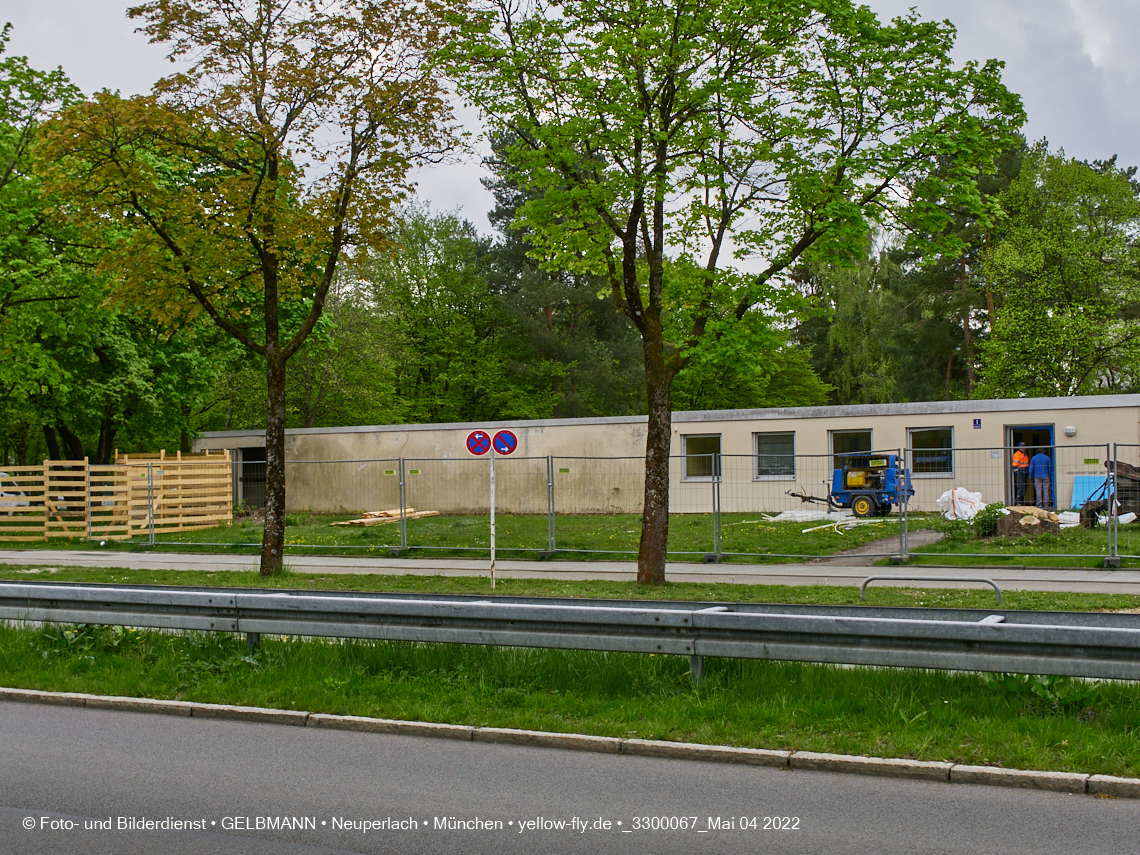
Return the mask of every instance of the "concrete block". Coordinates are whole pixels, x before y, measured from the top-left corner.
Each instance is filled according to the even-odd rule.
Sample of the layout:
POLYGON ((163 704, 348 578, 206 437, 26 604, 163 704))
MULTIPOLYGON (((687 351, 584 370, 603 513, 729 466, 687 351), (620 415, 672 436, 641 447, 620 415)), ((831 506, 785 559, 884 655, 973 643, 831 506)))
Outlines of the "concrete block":
POLYGON ((585 751, 591 751, 616 754, 620 752, 622 741, 616 738, 501 728, 474 728, 472 736, 472 741, 585 751))
POLYGON ((622 739, 621 753, 633 756, 735 763, 774 767, 787 767, 790 751, 760 749, 673 742, 660 740, 622 739))
POLYGON ((1054 772, 1008 769, 993 767, 962 765, 954 765, 950 773, 950 782, 960 784, 978 784, 1043 790, 1057 792, 1082 794, 1086 792, 1087 775, 1076 773, 1054 772))
POLYGON ((194 704, 184 701, 108 696, 89 696, 86 702, 86 708, 102 709, 182 716, 191 717, 194 704))
POLYGON ((305 711, 282 710, 241 706, 192 703, 192 717, 268 723, 298 726, 305 726, 309 713, 305 711))
POLYGON ((797 751, 791 754, 789 764, 793 770, 813 770, 905 778, 945 782, 950 781, 950 770, 953 764, 946 762, 920 761, 905 759, 871 757, 797 751))
POLYGON ((315 727, 363 732, 393 734, 471 740, 473 728, 469 726, 381 719, 355 716, 343 716, 317 713, 309 714, 307 724, 311 727, 315 727))
POLYGON ((1101 775, 1093 775, 1088 778, 1088 794, 1094 795, 1110 796, 1120 798, 1140 798, 1140 779, 1101 775))
POLYGON ((11 688, 0 688, 0 701, 10 701, 84 707, 88 698, 96 697, 82 693, 67 693, 11 688))

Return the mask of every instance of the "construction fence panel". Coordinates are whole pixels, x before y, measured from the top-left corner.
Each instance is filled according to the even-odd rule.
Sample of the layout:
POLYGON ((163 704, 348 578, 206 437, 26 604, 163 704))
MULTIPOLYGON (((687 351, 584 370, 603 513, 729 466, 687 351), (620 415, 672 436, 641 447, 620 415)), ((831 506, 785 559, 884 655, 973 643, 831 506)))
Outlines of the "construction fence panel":
MULTIPOLYGON (((1047 553, 1055 557, 1104 558, 1112 554, 1107 530, 1091 533, 1077 525, 1077 515, 1086 502, 1107 498, 1111 445, 1098 445, 1042 446, 1025 449, 1030 459, 1042 452, 1049 460, 1050 475, 1038 484, 1023 471, 1013 467, 1015 447, 928 450, 908 449, 915 494, 909 506, 910 513, 945 514, 949 507, 950 490, 961 489, 978 496, 983 504, 999 503, 1011 508, 1021 507, 1071 515, 1059 519, 1062 540, 1044 545, 1019 535, 1045 532, 1030 525, 1025 532, 980 543, 970 552, 973 557, 1029 558, 1047 553)), ((945 551, 935 543, 928 546, 909 549, 912 555, 935 554, 945 551)), ((1033 522, 1028 511, 1019 518, 1033 522)))
POLYGON ((153 511, 153 524, 156 532, 179 532, 205 529, 232 521, 232 468, 229 459, 206 461, 173 460, 168 457, 164 462, 150 464, 151 482, 150 488, 153 511))
POLYGON ((395 458, 333 461, 287 461, 285 465, 286 485, 286 513, 304 513, 338 515, 358 515, 385 510, 399 510, 401 497, 400 459, 395 458))
POLYGON ((47 522, 46 487, 47 481, 45 464, 31 466, 10 466, 0 473, 0 542, 16 542, 41 541, 46 538, 47 522))
POLYGON ((1114 490, 1115 500, 1112 504, 1113 516, 1110 520, 1115 556, 1127 558, 1140 558, 1140 491, 1140 445, 1130 444, 1114 444, 1113 449, 1113 460, 1115 464, 1114 490))
MULTIPOLYGON (((405 506, 416 509, 407 520, 405 546, 409 548, 490 552, 491 460, 489 454, 479 457, 404 460, 405 506)), ((548 457, 520 457, 496 455, 494 461, 495 483, 496 549, 506 551, 546 549, 548 538, 548 457)))

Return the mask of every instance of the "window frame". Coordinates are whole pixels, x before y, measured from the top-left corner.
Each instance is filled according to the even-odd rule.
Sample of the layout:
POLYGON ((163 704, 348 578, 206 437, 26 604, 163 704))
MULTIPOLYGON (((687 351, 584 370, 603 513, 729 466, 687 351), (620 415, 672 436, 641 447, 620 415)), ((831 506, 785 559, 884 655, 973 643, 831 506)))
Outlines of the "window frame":
POLYGON ((715 478, 723 478, 723 466, 720 460, 723 454, 723 433, 704 433, 700 434, 681 434, 682 451, 681 482, 712 482, 715 478), (704 458, 705 454, 690 454, 688 448, 689 439, 713 439, 717 440, 719 450, 713 454, 717 456, 711 461, 713 472, 708 475, 689 475, 689 458, 704 458))
POLYGON ((875 450, 873 428, 833 429, 828 429, 828 444, 830 464, 830 469, 842 468, 843 464, 837 458, 841 456, 846 457, 863 453, 872 454, 875 450), (850 452, 836 452, 834 445, 835 434, 853 434, 855 433, 867 433, 869 437, 869 447, 866 451, 850 452))
POLYGON ((955 453, 956 449, 954 428, 951 424, 927 427, 907 428, 907 447, 910 454, 909 466, 912 478, 924 479, 955 478, 956 466, 955 453), (950 437, 950 448, 938 449, 921 449, 932 451, 937 450, 948 452, 950 469, 934 472, 928 471, 918 472, 915 457, 918 450, 914 446, 913 436, 915 432, 925 432, 928 431, 949 431, 950 437))
POLYGON ((796 453, 796 430, 788 431, 753 431, 753 481, 795 481, 797 476, 796 453), (760 466, 759 437, 764 436, 773 436, 776 435, 791 436, 791 474, 760 474, 760 466))

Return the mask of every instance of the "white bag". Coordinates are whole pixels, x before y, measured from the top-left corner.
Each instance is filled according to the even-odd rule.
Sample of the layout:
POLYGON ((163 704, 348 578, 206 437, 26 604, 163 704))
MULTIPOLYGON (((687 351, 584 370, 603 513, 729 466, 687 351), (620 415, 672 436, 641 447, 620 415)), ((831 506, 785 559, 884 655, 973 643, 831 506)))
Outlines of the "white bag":
POLYGON ((972 492, 960 487, 955 487, 943 494, 936 502, 947 520, 970 520, 986 506, 981 493, 972 492))

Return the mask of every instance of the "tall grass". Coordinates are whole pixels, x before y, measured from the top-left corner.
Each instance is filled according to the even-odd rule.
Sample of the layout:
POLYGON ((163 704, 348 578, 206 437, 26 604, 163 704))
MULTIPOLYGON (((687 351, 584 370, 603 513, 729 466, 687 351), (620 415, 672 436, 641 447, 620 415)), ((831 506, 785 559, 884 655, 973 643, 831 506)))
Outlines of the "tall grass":
POLYGON ((32 629, 0 626, 0 682, 7 686, 243 704, 406 719, 750 746, 835 752, 1126 775, 1140 775, 1140 685, 988 677, 976 674, 837 667, 760 661, 709 660, 703 684, 694 686, 683 657, 380 642, 265 638, 258 654, 248 657, 242 637, 219 634, 180 634, 93 627, 32 629))

